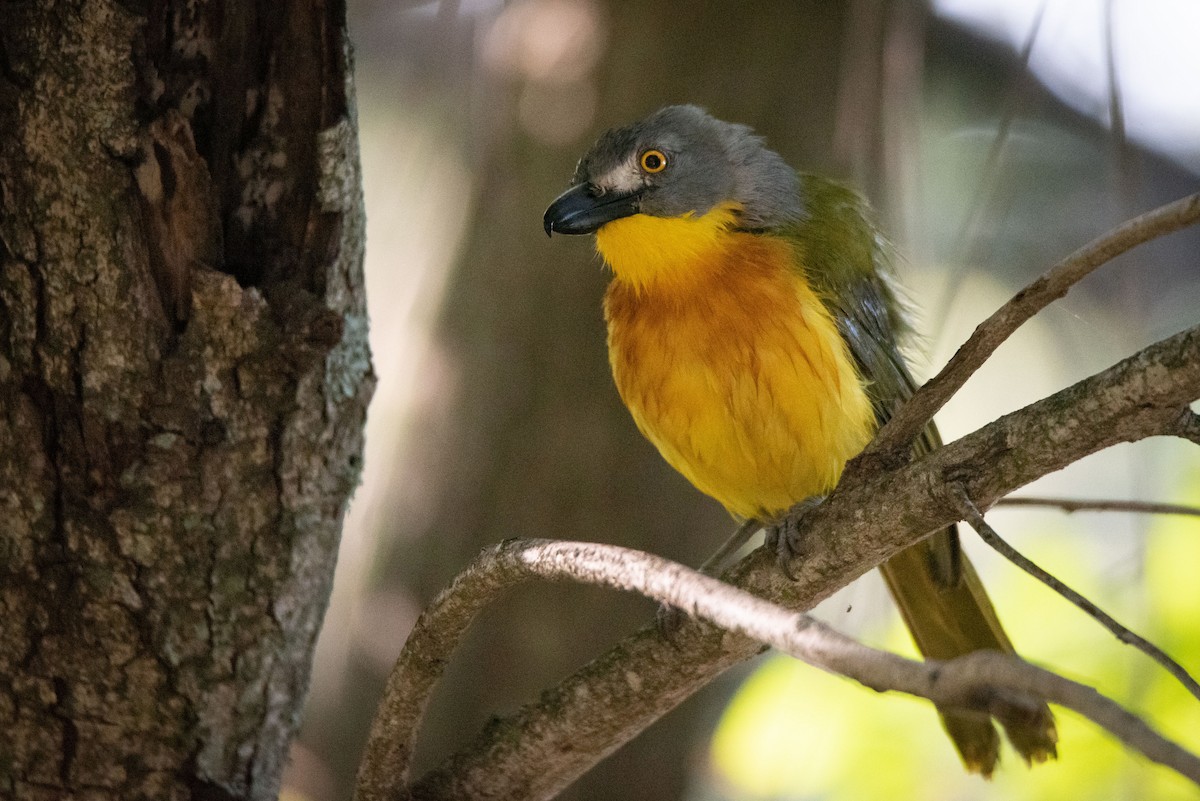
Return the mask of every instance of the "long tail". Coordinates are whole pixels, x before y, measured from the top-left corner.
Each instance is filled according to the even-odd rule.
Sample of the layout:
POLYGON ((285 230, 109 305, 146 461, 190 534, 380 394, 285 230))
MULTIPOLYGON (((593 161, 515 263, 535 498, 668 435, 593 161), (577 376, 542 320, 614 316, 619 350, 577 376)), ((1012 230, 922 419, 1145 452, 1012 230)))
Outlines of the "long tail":
MULTIPOLYGON (((996 650, 1011 654, 1015 652, 975 571, 960 549, 953 527, 903 551, 881 566, 882 574, 920 651, 926 658, 946 660, 978 650, 996 650)), ((999 758, 999 737, 990 717, 981 713, 939 710, 944 726, 969 770, 990 777, 999 758)), ((1050 710, 1044 704, 1034 710, 1014 705, 1010 714, 1001 715, 1008 740, 1027 762, 1039 763, 1056 757, 1057 732, 1050 710)))

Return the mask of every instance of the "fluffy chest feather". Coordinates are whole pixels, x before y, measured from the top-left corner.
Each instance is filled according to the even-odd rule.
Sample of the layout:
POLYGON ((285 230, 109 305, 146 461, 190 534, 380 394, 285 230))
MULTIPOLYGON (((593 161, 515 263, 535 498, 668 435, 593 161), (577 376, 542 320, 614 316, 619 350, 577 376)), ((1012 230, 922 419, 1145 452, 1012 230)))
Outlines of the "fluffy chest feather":
POLYGON ((639 262, 638 250, 598 246, 616 273, 605 298, 610 359, 617 388, 639 427, 674 468, 736 515, 749 518, 778 514, 805 497, 832 489, 846 461, 867 444, 874 419, 863 385, 830 316, 798 271, 787 266, 794 252, 786 243, 764 236, 721 230, 674 259, 653 254, 639 262))

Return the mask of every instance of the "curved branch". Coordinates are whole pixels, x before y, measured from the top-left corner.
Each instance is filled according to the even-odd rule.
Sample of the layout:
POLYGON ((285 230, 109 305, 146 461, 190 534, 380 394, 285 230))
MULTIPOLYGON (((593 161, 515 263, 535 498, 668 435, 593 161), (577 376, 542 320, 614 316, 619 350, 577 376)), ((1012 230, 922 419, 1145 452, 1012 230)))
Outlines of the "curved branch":
POLYGON ((1041 698, 1075 709, 1151 759, 1171 767, 1200 784, 1200 759, 1159 735, 1145 723, 1093 689, 1000 653, 979 653, 946 662, 919 662, 862 645, 807 615, 788 610, 664 558, 617 546, 544 540, 509 541, 483 553, 423 615, 391 677, 360 773, 357 797, 363 801, 402 797, 406 791, 408 763, 420 718, 433 686, 467 624, 479 609, 503 591, 535 577, 552 580, 568 579, 639 593, 773 647, 818 668, 853 679, 877 691, 898 691, 926 698, 943 708, 968 709, 988 713, 996 696, 1026 701, 1032 709, 1041 698))
POLYGON ((1024 288, 979 325, 938 374, 919 389, 883 427, 873 441, 858 459, 862 465, 878 459, 891 460, 894 454, 906 453, 911 443, 946 402, 1012 333, 1041 309, 1067 293, 1072 286, 1097 268, 1138 245, 1181 229, 1200 221, 1200 192, 1160 207, 1128 221, 1071 254, 1024 288))
MULTIPOLYGON (((948 475, 965 482, 974 500, 984 508, 1027 483, 1108 446, 1161 433, 1177 422, 1180 410, 1200 396, 1200 326, 1156 344, 1094 376, 994 422, 914 462, 883 474, 847 476, 828 500, 805 516, 807 551, 791 568, 798 581, 785 580, 772 554, 760 548, 722 574, 728 582, 794 610, 806 610, 895 553, 958 519, 946 487, 948 475)), ((665 644, 652 624, 633 634, 513 715, 493 722, 469 745, 415 784, 416 797, 468 796, 486 787, 490 798, 547 798, 728 668, 757 654, 762 647, 752 639, 688 622, 665 644), (605 704, 589 703, 603 687, 605 704), (569 732, 570 752, 563 754, 564 732, 569 732)))

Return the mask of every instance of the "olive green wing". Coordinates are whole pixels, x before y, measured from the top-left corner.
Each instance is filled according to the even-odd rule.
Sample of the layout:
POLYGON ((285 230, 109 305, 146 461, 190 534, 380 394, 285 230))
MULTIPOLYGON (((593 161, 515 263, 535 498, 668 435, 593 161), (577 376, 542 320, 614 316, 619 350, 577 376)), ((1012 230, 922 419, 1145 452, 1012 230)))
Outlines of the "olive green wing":
MULTIPOLYGON (((801 265, 807 281, 830 312, 866 384, 878 424, 882 425, 916 389, 899 345, 910 333, 907 316, 892 283, 892 249, 873 223, 867 203, 856 192, 836 182, 814 176, 800 176, 806 214, 804 220, 782 231, 797 250, 796 264, 801 265)), ((917 447, 921 454, 941 444, 936 430, 931 424, 917 447)))
MULTIPOLYGON (((800 176, 807 216, 799 223, 779 232, 794 243, 797 265, 831 314, 864 381, 878 424, 882 425, 917 389, 899 346, 909 331, 905 311, 891 281, 892 249, 872 222, 868 205, 857 193, 833 181, 812 176, 800 176)), ((929 659, 948 659, 984 648, 1013 653, 1013 648, 974 569, 962 553, 956 530, 952 525, 898 554, 881 566, 881 572, 920 651, 929 659)), ((969 769, 989 775, 998 759, 999 739, 990 719, 940 709, 944 726, 969 769)), ((1042 761, 1055 755, 1056 732, 1050 710, 1044 706, 1038 715, 1005 726, 1010 740, 1027 761, 1042 761)), ((937 429, 931 422, 915 446, 916 453, 927 453, 941 445, 937 429)))

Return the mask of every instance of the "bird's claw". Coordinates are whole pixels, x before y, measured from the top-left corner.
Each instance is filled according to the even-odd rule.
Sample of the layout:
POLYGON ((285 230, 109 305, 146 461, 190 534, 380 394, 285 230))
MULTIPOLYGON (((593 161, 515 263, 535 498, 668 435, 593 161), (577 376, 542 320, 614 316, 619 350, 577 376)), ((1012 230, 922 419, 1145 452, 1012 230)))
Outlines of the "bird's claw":
POLYGON ((797 580, 791 569, 792 562, 803 555, 806 550, 804 540, 805 528, 804 519, 809 512, 824 501, 824 496, 812 496, 793 505, 786 513, 765 526, 766 537, 765 544, 775 550, 777 564, 785 576, 793 582, 797 580))

